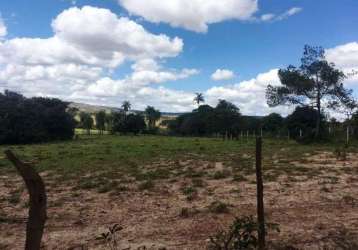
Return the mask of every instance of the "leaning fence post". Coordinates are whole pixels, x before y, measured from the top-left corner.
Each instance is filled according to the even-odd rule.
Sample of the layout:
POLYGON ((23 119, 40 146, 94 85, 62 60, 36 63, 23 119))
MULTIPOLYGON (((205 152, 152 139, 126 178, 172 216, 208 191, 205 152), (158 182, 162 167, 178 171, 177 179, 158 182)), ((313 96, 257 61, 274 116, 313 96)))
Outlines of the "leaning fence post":
POLYGON ((257 209, 258 227, 259 225, 258 232, 258 248, 259 250, 263 250, 265 247, 265 228, 264 211, 263 190, 262 169, 262 138, 257 136, 256 141, 256 169, 257 191, 257 209))
POLYGON ((11 161, 23 179, 26 185, 29 195, 30 200, 29 203, 29 216, 26 229, 26 235, 25 250, 39 250, 41 245, 41 241, 44 229, 45 222, 47 217, 46 214, 46 206, 47 200, 44 183, 42 179, 35 169, 28 164, 21 162, 10 150, 6 150, 5 154, 9 161, 11 161))

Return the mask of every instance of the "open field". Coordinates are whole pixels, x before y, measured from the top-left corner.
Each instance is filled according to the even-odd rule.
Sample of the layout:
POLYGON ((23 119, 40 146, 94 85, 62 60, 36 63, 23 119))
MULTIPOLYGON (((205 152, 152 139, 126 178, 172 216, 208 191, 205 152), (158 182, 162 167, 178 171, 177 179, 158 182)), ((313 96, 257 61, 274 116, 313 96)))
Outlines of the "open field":
MULTIPOLYGON (((254 168, 254 141, 223 141, 219 139, 148 136, 105 136, 81 136, 76 140, 70 142, 17 146, 0 147, 0 151, 10 148, 22 159, 35 165, 45 180, 48 194, 48 218, 43 240, 45 249, 83 249, 75 246, 85 246, 91 249, 107 249, 96 237, 116 223, 122 226, 119 236, 123 249, 136 249, 142 245, 150 249, 205 249, 210 236, 229 225, 235 216, 255 215, 256 191, 254 168)), ((346 157, 337 157, 337 147, 326 145, 302 145, 286 140, 263 139, 263 162, 266 215, 268 222, 279 224, 280 232, 271 232, 268 237, 275 249, 283 249, 286 245, 302 249, 358 249, 358 152, 355 146, 348 148, 346 157)), ((22 249, 24 238, 28 204, 24 185, 8 161, 0 155, 0 249, 22 249)))

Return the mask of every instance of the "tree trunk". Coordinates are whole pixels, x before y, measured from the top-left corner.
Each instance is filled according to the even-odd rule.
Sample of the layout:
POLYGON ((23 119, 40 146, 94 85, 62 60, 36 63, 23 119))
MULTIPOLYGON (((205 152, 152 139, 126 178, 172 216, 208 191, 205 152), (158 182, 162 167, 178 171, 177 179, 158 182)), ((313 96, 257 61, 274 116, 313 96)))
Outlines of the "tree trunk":
POLYGON ((317 97, 317 115, 316 126, 315 137, 317 140, 320 136, 321 134, 321 105, 320 95, 318 92, 317 97))
POLYGON ((44 229, 45 222, 47 217, 46 214, 46 206, 47 200, 44 183, 42 179, 36 171, 29 165, 22 162, 8 149, 5 153, 8 159, 12 162, 23 179, 26 185, 29 195, 30 200, 29 205, 29 216, 27 224, 26 233, 26 237, 25 250, 39 250, 41 245, 41 241, 44 229))

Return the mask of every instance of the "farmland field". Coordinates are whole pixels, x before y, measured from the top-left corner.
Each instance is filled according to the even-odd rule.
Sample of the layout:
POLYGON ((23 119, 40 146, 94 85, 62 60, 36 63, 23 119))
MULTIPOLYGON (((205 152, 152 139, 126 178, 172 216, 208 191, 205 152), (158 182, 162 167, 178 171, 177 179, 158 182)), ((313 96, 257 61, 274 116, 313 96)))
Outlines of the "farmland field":
MULTIPOLYGON (((48 195, 48 218, 43 239, 44 249, 81 249, 85 247, 92 249, 106 249, 103 243, 95 238, 117 223, 123 227, 119 234, 121 249, 136 249, 144 246, 148 249, 206 249, 209 237, 227 228, 236 216, 256 215, 256 190, 254 162, 254 140, 225 141, 213 138, 189 138, 154 136, 126 136, 98 135, 86 136, 80 135, 78 139, 68 142, 12 146, 1 146, 0 151, 11 148, 21 160, 32 163, 41 174, 45 182, 48 195)), ((264 194, 267 222, 279 224, 280 232, 270 232, 268 236, 271 246, 280 249, 290 246, 302 249, 358 249, 358 151, 354 145, 346 149, 330 145, 301 145, 285 139, 264 139, 263 150, 264 194)), ((12 165, 1 154, 0 159, 0 249, 23 249, 28 204, 25 187, 12 165)))

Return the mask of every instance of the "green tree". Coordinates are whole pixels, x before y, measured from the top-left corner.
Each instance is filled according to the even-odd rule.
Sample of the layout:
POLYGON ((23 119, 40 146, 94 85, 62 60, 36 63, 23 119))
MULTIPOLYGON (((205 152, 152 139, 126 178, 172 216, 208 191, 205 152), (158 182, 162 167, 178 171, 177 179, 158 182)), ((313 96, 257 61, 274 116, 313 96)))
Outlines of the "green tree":
POLYGON ((130 133, 132 133, 136 135, 144 130, 146 126, 143 115, 138 114, 130 114, 126 116, 122 113, 114 113, 113 116, 113 133, 117 132, 125 134, 130 133))
POLYGON ((306 45, 304 51, 301 61, 301 66, 297 68, 291 65, 286 69, 280 69, 278 73, 282 86, 276 86, 268 85, 266 92, 267 101, 268 105, 272 107, 285 104, 289 104, 314 107, 318 111, 315 128, 315 137, 317 138, 321 136, 321 125, 322 103, 323 100, 328 103, 327 108, 335 108, 340 105, 347 103, 353 99, 351 98, 352 90, 345 89, 343 85, 343 81, 346 77, 343 72, 335 68, 335 64, 327 62, 325 58, 325 50, 321 47, 313 47, 306 45))
POLYGON ((74 134, 75 122, 73 117, 68 111, 68 103, 62 101, 57 99, 37 97, 31 98, 27 98, 17 93, 5 90, 5 92, 0 94, 0 144, 18 144, 44 142, 48 141, 72 139, 74 134))
POLYGON ((263 130, 271 134, 271 135, 275 135, 277 136, 281 129, 282 130, 284 126, 284 118, 279 114, 275 113, 272 113, 267 116, 264 117, 262 121, 262 126, 263 130))
MULTIPOLYGON (((293 113, 286 117, 286 125, 292 138, 304 142, 312 142, 316 138, 315 134, 317 121, 318 117, 317 116, 318 110, 306 106, 302 107, 298 106, 293 113), (302 131, 302 139, 301 136, 300 131, 302 131)), ((326 117, 321 114, 320 120, 321 120, 320 126, 321 131, 324 130, 326 122, 326 117)))
POLYGON ((155 109, 155 108, 151 106, 147 106, 147 108, 145 110, 145 114, 148 121, 148 126, 150 130, 154 130, 155 128, 156 121, 158 121, 160 119, 161 115, 160 111, 155 109))
POLYGON ((205 101, 204 97, 202 93, 195 93, 194 101, 198 106, 199 108, 200 104, 201 103, 205 102, 205 101))
POLYGON ((83 129, 86 129, 88 135, 90 135, 90 131, 93 127, 94 122, 92 117, 89 113, 83 112, 81 112, 80 115, 80 124, 83 129))
POLYGON ((95 114, 96 126, 96 127, 100 132, 101 136, 102 135, 104 130, 105 130, 106 118, 106 112, 103 110, 100 111, 95 114))
POLYGON ((127 113, 131 108, 131 103, 129 101, 125 101, 121 104, 123 105, 121 106, 125 114, 127 114, 127 113))

